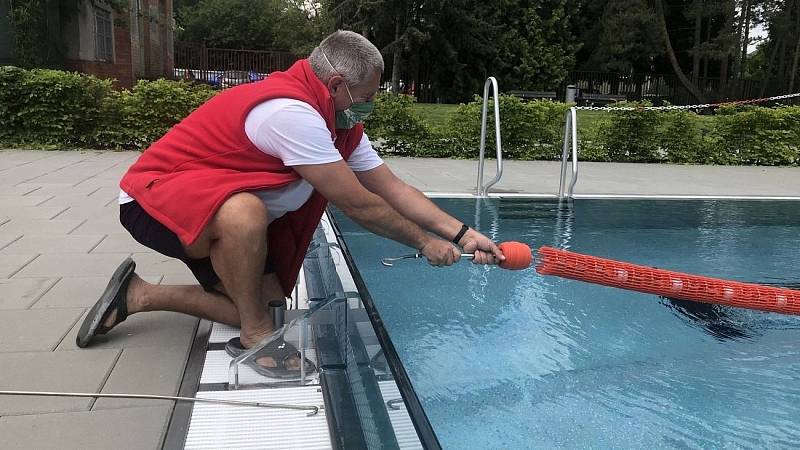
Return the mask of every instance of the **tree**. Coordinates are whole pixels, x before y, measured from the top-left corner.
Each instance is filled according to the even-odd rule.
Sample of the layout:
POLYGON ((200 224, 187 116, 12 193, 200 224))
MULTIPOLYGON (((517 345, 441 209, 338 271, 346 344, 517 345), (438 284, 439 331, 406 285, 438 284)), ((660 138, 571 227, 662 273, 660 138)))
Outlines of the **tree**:
POLYGON ((667 28, 664 10, 661 0, 654 0, 655 8, 655 14, 662 36, 666 52, 675 74, 684 86, 696 99, 702 103, 706 103, 705 95, 700 91, 698 87, 687 78, 680 66, 670 40, 669 32, 667 28))
POLYGON ((494 66, 500 74, 500 78, 505 88, 522 89, 543 89, 554 90, 565 80, 569 72, 574 68, 576 60, 575 55, 580 46, 570 23, 579 10, 579 4, 570 0, 501 0, 500 7, 502 14, 499 26, 501 31, 497 44, 497 57, 494 66))
POLYGON ((350 29, 359 32, 371 40, 382 51, 393 90, 410 92, 413 86, 417 94, 422 89, 432 88, 437 94, 440 101, 468 100, 472 94, 478 91, 496 54, 496 44, 492 38, 497 32, 497 0, 486 1, 476 0, 330 0, 322 4, 334 28, 350 29))
POLYGON ((190 42, 201 42, 210 47, 240 49, 285 51, 304 53, 320 35, 313 23, 315 19, 309 11, 301 8, 297 3, 284 0, 200 0, 196 5, 188 4, 180 9, 177 16, 178 30, 177 39, 190 42))
POLYGON ((586 48, 582 55, 585 62, 581 65, 582 69, 626 73, 641 72, 645 73, 654 71, 654 58, 663 52, 662 44, 651 9, 645 0, 607 0, 603 1, 587 1, 586 32, 580 37, 586 48), (591 20, 598 17, 600 20, 591 20))

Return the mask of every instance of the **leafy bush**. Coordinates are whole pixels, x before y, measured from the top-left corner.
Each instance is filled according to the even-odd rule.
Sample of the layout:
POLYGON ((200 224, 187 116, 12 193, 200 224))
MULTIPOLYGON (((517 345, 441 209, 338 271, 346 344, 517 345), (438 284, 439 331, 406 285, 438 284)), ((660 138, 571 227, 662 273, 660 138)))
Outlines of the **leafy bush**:
POLYGON ((118 99, 119 107, 122 118, 122 126, 126 142, 122 146, 129 148, 144 148, 165 134, 171 127, 179 122, 195 109, 214 95, 215 91, 209 86, 189 83, 184 81, 175 81, 160 79, 155 81, 139 80, 131 91, 123 90, 118 99))
POLYGON ((764 165, 788 165, 797 164, 800 160, 800 107, 781 107, 772 109, 756 107, 747 107, 739 109, 729 108, 722 109, 716 121, 715 131, 719 138, 717 142, 721 150, 731 162, 741 164, 764 165))
POLYGON ((431 133, 418 114, 413 111, 412 105, 416 100, 413 96, 384 92, 375 97, 375 110, 365 122, 365 126, 371 138, 382 153, 398 156, 415 154, 419 149, 419 143, 429 138, 431 133))
MULTIPOLYGON (((659 113, 651 110, 638 109, 631 111, 617 111, 609 115, 607 120, 601 122, 597 137, 606 151, 607 157, 613 161, 648 162, 658 161, 661 157, 659 150, 658 133, 658 127, 660 119, 659 113)), ((649 103, 629 103, 625 102, 618 106, 650 106, 649 103)))
MULTIPOLYGON (((8 146, 34 146, 52 148, 77 147, 142 149, 160 137, 216 92, 208 86, 167 80, 139 81, 131 90, 113 91, 110 82, 88 75, 50 70, 25 70, 14 67, 0 67, 0 144, 8 146)), ((588 114, 579 119, 579 159, 593 161, 645 162, 667 161, 677 163, 786 165, 800 165, 800 106, 768 107, 719 108, 714 116, 699 116, 689 111, 646 111, 642 109, 588 114)), ((414 110, 414 97, 384 92, 376 97, 376 109, 365 125, 376 146, 385 155, 472 158, 479 156, 482 98, 458 106, 444 127, 430 128, 414 110)), ((547 101, 524 102, 513 96, 500 95, 501 133, 504 156, 513 159, 560 159, 565 115, 569 105, 547 101)), ((486 156, 494 157, 494 113, 490 106, 487 123, 486 156)))
POLYGON ((662 122, 661 127, 657 134, 659 149, 665 160, 674 163, 689 163, 710 160, 707 150, 703 145, 703 138, 700 131, 699 120, 697 114, 683 110, 660 112, 659 120, 662 122))
POLYGON ((92 76, 54 70, 36 69, 29 71, 13 68, 4 68, 0 73, 0 83, 4 92, 0 97, 0 115, 4 116, 4 130, 2 136, 5 141, 18 144, 40 146, 78 146, 84 144, 84 137, 94 132, 104 100, 112 92, 110 80, 102 80, 92 76))
POLYGON ((111 81, 72 72, 36 69, 28 71, 14 67, 0 67, 0 121, 4 124, 0 129, 0 140, 4 145, 46 147, 143 148, 158 138, 195 108, 212 96, 214 92, 211 87, 167 80, 140 81, 129 91, 113 91, 111 81))
MULTIPOLYGON (((508 95, 501 95, 499 104, 501 128, 501 139, 504 156, 514 159, 554 159, 559 157, 561 152, 560 136, 563 128, 564 116, 567 106, 560 103, 545 101, 524 102, 517 97, 508 95)), ((460 105, 448 122, 448 126, 442 137, 444 141, 454 145, 454 156, 469 158, 477 157, 479 153, 482 111, 482 98, 476 96, 473 102, 460 105)), ((495 154, 494 112, 493 107, 489 105, 487 112, 486 153, 489 157, 495 154)))
POLYGON ((21 97, 23 83, 27 75, 27 71, 16 67, 8 66, 2 66, 0 69, 0 124, 0 140, 5 140, 16 134, 20 123, 19 115, 23 102, 19 101, 21 97))

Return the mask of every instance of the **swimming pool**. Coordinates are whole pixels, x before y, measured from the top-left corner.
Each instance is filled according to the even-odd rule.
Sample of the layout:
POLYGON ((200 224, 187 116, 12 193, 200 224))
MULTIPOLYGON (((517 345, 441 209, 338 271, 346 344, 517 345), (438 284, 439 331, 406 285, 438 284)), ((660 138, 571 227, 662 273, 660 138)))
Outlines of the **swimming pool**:
MULTIPOLYGON (((409 249, 366 232, 340 214, 336 214, 338 225, 437 436, 443 448, 711 448, 794 447, 800 435, 800 317, 705 306, 536 274, 532 268, 520 273, 462 263, 450 268, 433 268, 421 261, 404 261, 389 269, 379 264, 382 257, 409 253, 409 249)), ((442 208, 496 240, 525 241, 535 248, 545 244, 597 256, 721 278, 794 287, 800 282, 800 202, 782 201, 579 200, 564 208, 552 201, 506 199, 435 199, 442 208)))

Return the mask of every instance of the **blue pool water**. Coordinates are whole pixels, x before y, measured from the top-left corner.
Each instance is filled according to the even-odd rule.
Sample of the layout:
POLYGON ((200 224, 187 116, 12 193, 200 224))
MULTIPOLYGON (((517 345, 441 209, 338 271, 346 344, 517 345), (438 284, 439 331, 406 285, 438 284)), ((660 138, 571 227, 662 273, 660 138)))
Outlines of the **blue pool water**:
MULTIPOLYGON (((381 257, 410 253, 408 248, 368 233, 339 214, 339 225, 389 333, 444 449, 591 448, 794 448, 800 440, 800 317, 673 302, 654 296, 539 275, 532 269, 516 272, 464 263, 448 268, 432 268, 422 261, 403 261, 388 269, 380 264, 381 257)), ((496 241, 519 240, 536 247, 549 245, 598 256, 720 278, 800 288, 800 202, 609 200, 576 200, 572 208, 560 208, 553 202, 513 199, 441 199, 436 202, 451 214, 477 227, 496 241)))

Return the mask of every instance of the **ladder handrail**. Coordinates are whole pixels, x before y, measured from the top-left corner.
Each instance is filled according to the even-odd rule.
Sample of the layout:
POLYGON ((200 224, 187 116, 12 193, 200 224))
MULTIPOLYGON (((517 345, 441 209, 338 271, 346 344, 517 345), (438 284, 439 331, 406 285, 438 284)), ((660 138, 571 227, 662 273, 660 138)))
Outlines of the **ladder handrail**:
POLYGON ((477 195, 483 197, 487 196, 489 188, 498 182, 502 175, 503 167, 500 130, 499 93, 497 80, 493 77, 489 77, 486 81, 484 86, 482 115, 481 138, 478 168, 477 189, 477 195), (497 169, 495 177, 483 186, 483 181, 485 157, 485 148, 487 121, 487 108, 489 89, 492 85, 494 100, 495 132, 497 159, 497 169))
POLYGON ((571 107, 566 114, 561 171, 558 194, 558 199, 572 198, 574 187, 577 181, 578 175, 578 159, 577 120, 576 107, 571 107), (570 152, 572 155, 572 174, 571 181, 565 193, 565 188, 567 169, 567 162, 570 152))

